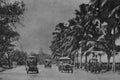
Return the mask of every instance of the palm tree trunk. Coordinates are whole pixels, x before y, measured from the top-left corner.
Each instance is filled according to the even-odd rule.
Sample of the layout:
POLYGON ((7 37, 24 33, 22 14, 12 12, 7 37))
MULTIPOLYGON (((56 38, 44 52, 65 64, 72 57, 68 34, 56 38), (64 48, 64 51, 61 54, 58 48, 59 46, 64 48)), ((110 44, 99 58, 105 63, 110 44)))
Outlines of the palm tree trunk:
POLYGON ((8 65, 10 69, 11 66, 11 61, 8 57, 7 61, 8 59, 8 65))
POLYGON ((0 67, 2 67, 2 64, 0 60, 0 67))
POLYGON ((85 70, 87 67, 87 55, 85 55, 85 70))
POLYGON ((77 51, 77 69, 79 69, 79 59, 78 61, 79 54, 77 49, 76 53, 77 51))
POLYGON ((110 62, 111 56, 107 56, 108 61, 107 66, 107 70, 110 70, 110 62))
POLYGON ((1 66, 1 58, 2 58, 0 53, 0 68, 1 66))
POLYGON ((11 59, 8 53, 8 58, 7 59, 8 63, 8 67, 11 68, 11 59))
POLYGON ((81 55, 80 58, 80 68, 82 68, 82 59, 83 55, 81 55))
POLYGON ((87 56, 85 54, 85 63, 87 63, 87 56))
POLYGON ((99 61, 101 64, 101 55, 99 55, 99 61))

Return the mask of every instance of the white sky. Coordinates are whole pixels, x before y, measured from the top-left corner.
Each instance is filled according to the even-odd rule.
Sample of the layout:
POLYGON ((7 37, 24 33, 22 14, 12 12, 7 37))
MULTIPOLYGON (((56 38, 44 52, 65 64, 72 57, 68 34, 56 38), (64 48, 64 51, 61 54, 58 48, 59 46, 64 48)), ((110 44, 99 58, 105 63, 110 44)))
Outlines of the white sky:
MULTIPOLYGON (((38 50, 42 47, 45 52, 49 52, 49 49, 50 43, 52 40, 52 32, 54 31, 55 25, 56 25, 60 22, 66 21, 70 19, 74 16, 74 10, 78 8, 80 4, 84 2, 88 2, 90 0, 22 0, 26 3, 27 11, 25 13, 25 19, 24 23, 25 27, 19 27, 19 31, 21 35, 21 42, 24 50, 28 52, 29 52, 33 51, 38 52, 38 50)), ((118 43, 120 43, 119 39, 117 42, 118 43)), ((11 1, 15 1, 13 0, 8 0, 11 1)))
POLYGON ((25 14, 25 19, 24 23, 25 27, 21 27, 20 26, 19 31, 21 34, 21 38, 23 49, 27 51, 28 52, 29 52, 33 51, 38 52, 38 51, 42 47, 45 52, 49 52, 49 49, 50 43, 52 40, 52 32, 54 31, 55 25, 56 25, 60 22, 66 21, 72 18, 74 14, 74 10, 79 7, 78 5, 82 3, 88 1, 86 0, 24 0, 27 5, 25 6, 27 6, 27 10, 25 14))

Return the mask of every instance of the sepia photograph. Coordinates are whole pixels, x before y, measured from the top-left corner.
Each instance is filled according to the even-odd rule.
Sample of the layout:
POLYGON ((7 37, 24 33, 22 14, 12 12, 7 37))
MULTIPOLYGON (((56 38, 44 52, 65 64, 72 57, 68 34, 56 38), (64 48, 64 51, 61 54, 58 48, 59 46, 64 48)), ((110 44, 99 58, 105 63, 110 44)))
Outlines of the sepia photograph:
POLYGON ((0 80, 120 80, 120 0, 0 0, 0 80))

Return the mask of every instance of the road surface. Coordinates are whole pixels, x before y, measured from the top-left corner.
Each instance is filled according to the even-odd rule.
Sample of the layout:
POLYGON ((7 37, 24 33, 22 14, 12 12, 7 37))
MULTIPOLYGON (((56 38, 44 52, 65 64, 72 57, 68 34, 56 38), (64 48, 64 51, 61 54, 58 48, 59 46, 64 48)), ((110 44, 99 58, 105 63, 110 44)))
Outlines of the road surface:
POLYGON ((0 80, 120 80, 120 74, 115 74, 111 73, 107 74, 109 73, 99 74, 92 74, 88 72, 86 72, 82 70, 78 69, 74 70, 74 72, 72 73, 62 73, 58 71, 56 66, 53 66, 52 69, 45 69, 44 66, 38 66, 39 70, 39 74, 27 74, 25 68, 25 66, 22 66, 12 69, 2 72, 0 72, 0 80))

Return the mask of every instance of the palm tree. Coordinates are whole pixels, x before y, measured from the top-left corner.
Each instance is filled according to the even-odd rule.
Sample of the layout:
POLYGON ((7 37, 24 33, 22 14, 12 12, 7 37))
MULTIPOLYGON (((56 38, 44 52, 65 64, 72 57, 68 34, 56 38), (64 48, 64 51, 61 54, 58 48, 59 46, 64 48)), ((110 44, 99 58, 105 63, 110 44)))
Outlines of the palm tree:
POLYGON ((59 53, 61 55, 62 52, 60 50, 63 40, 62 37, 63 39, 64 33, 63 35, 64 27, 64 23, 58 23, 60 24, 56 25, 55 32, 53 32, 53 37, 54 35, 52 43, 50 47, 53 52, 53 55, 55 55, 59 53))
POLYGON ((108 59, 108 65, 110 60, 110 59, 113 55, 112 56, 113 50, 116 48, 112 48, 116 46, 115 44, 115 40, 119 37, 119 25, 118 27, 119 23, 119 14, 118 14, 120 10, 120 1, 116 0, 115 1, 113 0, 95 0, 90 2, 93 2, 89 5, 91 6, 94 13, 95 14, 97 12, 98 15, 95 17, 99 19, 100 25, 99 29, 100 31, 102 27, 101 24, 105 23, 103 22, 107 23, 106 30, 106 31, 102 30, 102 32, 104 31, 104 34, 100 37, 103 37, 103 40, 99 42, 105 43, 102 45, 105 47, 104 51, 106 52, 108 59), (112 34, 112 30, 113 32, 115 34, 112 34), (95 11, 96 9, 97 11, 95 11))
POLYGON ((75 15, 76 17, 68 21, 69 25, 68 26, 64 26, 64 23, 60 24, 56 26, 56 31, 54 34, 54 39, 51 46, 53 47, 52 52, 53 50, 55 55, 57 51, 58 52, 63 56, 64 55, 71 56, 71 53, 74 51, 79 50, 79 48, 82 48, 82 54, 80 55, 85 55, 87 56, 92 53, 86 52, 92 50, 91 48, 96 48, 101 51, 101 50, 105 52, 107 54, 108 62, 109 65, 110 59, 113 55, 113 44, 116 48, 115 41, 119 36, 120 32, 120 28, 119 24, 120 20, 119 13, 120 12, 119 1, 117 2, 110 0, 112 1, 106 0, 91 0, 89 4, 82 4, 79 6, 79 10, 75 10, 75 15), (114 31, 114 34, 111 33, 114 31), (104 25, 105 24, 107 25, 104 25))

